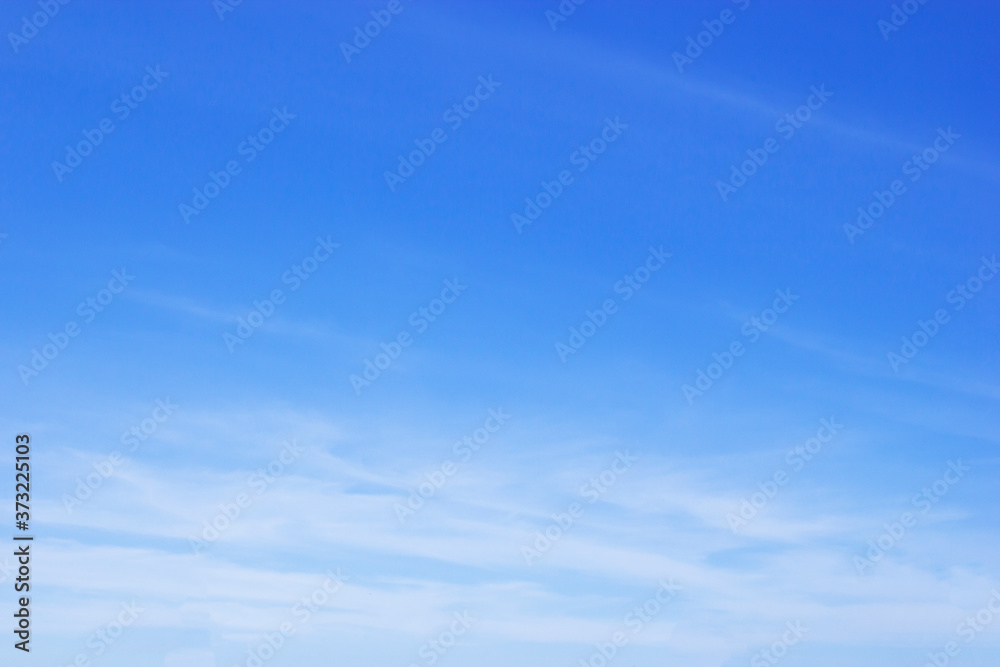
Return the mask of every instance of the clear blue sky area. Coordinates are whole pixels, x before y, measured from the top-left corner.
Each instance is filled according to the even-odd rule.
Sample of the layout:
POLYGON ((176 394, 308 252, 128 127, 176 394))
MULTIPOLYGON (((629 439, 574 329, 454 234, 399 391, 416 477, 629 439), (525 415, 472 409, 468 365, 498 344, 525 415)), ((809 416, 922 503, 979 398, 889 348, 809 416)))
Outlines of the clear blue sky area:
MULTIPOLYGON (((0 557, 5 664, 186 667, 512 665, 995 666, 1000 659, 998 508, 1000 266, 998 88, 1000 8, 988 2, 642 2, 378 0, 363 2, 9 0, 1 8, 0 234, 2 438, 12 467, 14 434, 32 435, 32 653, 12 648, 14 556, 0 557)), ((13 507, 12 480, 0 494, 13 507)))

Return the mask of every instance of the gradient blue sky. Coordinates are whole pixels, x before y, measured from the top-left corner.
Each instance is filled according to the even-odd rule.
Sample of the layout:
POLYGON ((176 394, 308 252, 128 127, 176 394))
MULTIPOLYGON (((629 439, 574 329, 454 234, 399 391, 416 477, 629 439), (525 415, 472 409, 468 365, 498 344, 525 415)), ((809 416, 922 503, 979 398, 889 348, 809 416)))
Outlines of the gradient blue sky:
MULTIPOLYGON (((427 665, 422 649, 465 610, 478 620, 435 665, 578 665, 620 630, 630 639, 611 665, 746 666, 796 621, 809 628, 781 665, 921 665, 949 641, 958 641, 962 666, 995 665, 1000 657, 1000 621, 965 642, 956 626, 1000 588, 997 509, 1000 281, 990 281, 959 311, 947 296, 1000 251, 996 65, 1000 12, 993 4, 929 1, 885 40, 877 23, 892 16, 892 3, 585 2, 553 31, 546 16, 559 2, 411 2, 348 64, 339 47, 386 2, 284 3, 247 0, 220 18, 211 1, 117 3, 73 0, 23 45, 0 47, 3 85, 0 272, 5 304, 0 343, 4 434, 31 433, 34 439, 35 645, 17 664, 68 666, 81 653, 98 665, 220 667, 238 664, 338 567, 347 582, 266 665, 427 665), (304 450, 209 549, 195 555, 189 540, 293 439, 304 450), (518 233, 510 216, 567 168, 575 179, 538 219, 518 233), (448 139, 394 192, 383 174, 440 126, 448 139), (843 227, 897 178, 907 190, 865 234, 849 241, 843 227), (241 173, 188 225, 177 209, 232 159, 241 173), (286 299, 252 336, 230 353, 223 336, 276 288, 286 299), (449 459, 458 471, 402 526, 393 508, 449 459), (575 501, 585 509, 578 521, 530 566, 520 551, 575 501), (724 202, 715 184, 773 136, 781 148, 724 202), (681 390, 736 340, 746 352, 692 405, 681 390), (920 517, 872 568, 859 575, 854 561, 906 510, 920 517), (894 371, 886 357, 941 308, 950 318, 909 363, 894 371), (358 396, 349 379, 403 331, 413 343, 358 396), (116 128, 61 182, 51 165, 107 117, 116 128), (672 56, 726 8, 736 19, 681 73, 672 56), (555 347, 609 298, 618 310, 563 364, 555 347), (87 640, 132 600, 146 611, 99 657, 87 640), (626 615, 671 578, 682 590, 638 633, 625 624, 626 615), (789 481, 736 533, 726 519, 779 470, 789 481), (907 160, 932 145, 941 127, 961 136, 915 183, 902 173, 907 160), (83 504, 67 511, 64 497, 117 450, 127 457, 83 504), (18 369, 71 321, 81 332, 27 383, 18 369), (571 162, 573 153, 599 135, 610 117, 628 126, 583 173, 571 162), (251 163, 238 146, 268 123, 276 107, 296 116, 251 163), (832 417, 844 427, 799 471, 785 457, 832 417), (591 504, 580 488, 626 450, 639 459, 591 504), (466 462, 452 451, 499 407, 511 418, 466 462), (911 500, 959 460, 971 469, 924 514, 911 500), (646 261, 651 246, 673 254, 628 301, 614 286, 646 261), (134 279, 90 323, 77 308, 124 268, 134 279), (315 250, 317 236, 341 244, 297 290, 281 278, 315 250), (501 85, 454 131, 442 116, 490 76, 501 85), (834 93, 789 139, 774 124, 806 102, 814 85, 834 93), (111 105, 158 65, 168 76, 122 120, 111 105), (179 407, 133 452, 121 438, 167 398, 179 407), (447 279, 468 287, 419 334, 410 316, 439 296, 447 279), (753 342, 741 330, 774 302, 777 289, 800 298, 753 342)), ((2 32, 19 31, 38 3, 15 0, 0 8, 2 32)), ((7 570, 1 607, 13 610, 7 570)))

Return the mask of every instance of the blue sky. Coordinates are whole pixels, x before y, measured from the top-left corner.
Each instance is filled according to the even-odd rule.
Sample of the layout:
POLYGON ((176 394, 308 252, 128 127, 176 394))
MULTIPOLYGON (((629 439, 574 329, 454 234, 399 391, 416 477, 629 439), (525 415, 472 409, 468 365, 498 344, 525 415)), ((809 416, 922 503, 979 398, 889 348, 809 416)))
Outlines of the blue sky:
POLYGON ((904 23, 891 3, 619 2, 540 2, 136 3, 56 2, 38 29, 24 28, 44 6, 17 0, 1 9, 3 88, 0 271, 6 301, 0 343, 4 433, 33 435, 34 647, 22 664, 69 665, 81 655, 96 665, 419 665, 598 665, 613 645, 612 665, 922 665, 955 641, 954 665, 994 665, 1000 655, 1000 622, 962 627, 997 591, 998 280, 996 83, 998 10, 985 3, 914 2, 904 23), (143 609, 114 642, 92 639, 120 615, 123 603, 143 609), (342 47, 379 17, 386 24, 356 52, 342 47), (294 606, 314 595, 325 600, 304 621, 294 606), (858 232, 859 206, 878 215, 858 232), (275 632, 282 646, 261 658, 275 632))

